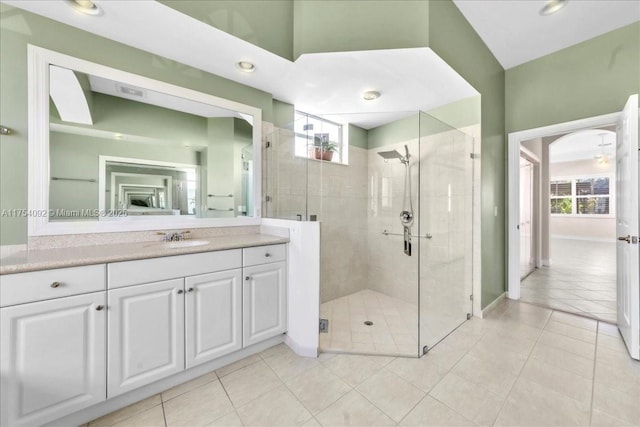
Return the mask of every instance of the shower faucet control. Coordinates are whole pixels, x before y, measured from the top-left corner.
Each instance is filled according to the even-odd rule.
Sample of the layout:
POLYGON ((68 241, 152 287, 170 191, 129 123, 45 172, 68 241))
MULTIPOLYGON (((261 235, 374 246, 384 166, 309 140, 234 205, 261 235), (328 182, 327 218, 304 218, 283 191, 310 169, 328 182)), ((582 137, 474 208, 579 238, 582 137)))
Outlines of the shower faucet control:
POLYGON ((400 216, 402 224, 409 226, 412 224, 413 220, 413 213, 405 210, 401 212, 400 216))

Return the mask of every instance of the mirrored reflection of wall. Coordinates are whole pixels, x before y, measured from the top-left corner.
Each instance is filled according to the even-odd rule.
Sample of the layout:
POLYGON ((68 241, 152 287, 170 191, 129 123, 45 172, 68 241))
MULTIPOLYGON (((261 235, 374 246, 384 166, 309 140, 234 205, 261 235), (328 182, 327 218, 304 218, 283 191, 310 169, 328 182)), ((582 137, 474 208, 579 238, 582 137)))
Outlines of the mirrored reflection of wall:
MULTIPOLYGON (((118 202, 113 208, 128 206, 119 188, 112 192, 110 177, 98 177, 98 157, 103 156, 125 158, 141 164, 159 162, 194 166, 188 177, 182 173, 152 172, 146 171, 146 175, 165 175, 164 182, 139 176, 128 184, 138 184, 133 202, 140 204, 135 208, 129 207, 132 215, 139 214, 146 208, 145 215, 194 215, 211 218, 253 215, 253 163, 252 156, 253 128, 251 123, 234 111, 128 85, 102 78, 75 72, 51 65, 50 129, 50 162, 51 166, 50 207, 55 212, 86 210, 98 210, 100 198, 105 197, 109 202, 103 204, 111 209, 110 194, 118 194, 118 202), (71 102, 68 92, 56 90, 58 79, 67 79, 80 88, 71 102), (100 180, 107 180, 106 195, 98 195, 98 184, 100 180)), ((51 220, 93 220, 97 217, 69 217, 62 215, 51 220)), ((133 192, 133 186, 129 185, 128 191, 130 199, 133 192)))

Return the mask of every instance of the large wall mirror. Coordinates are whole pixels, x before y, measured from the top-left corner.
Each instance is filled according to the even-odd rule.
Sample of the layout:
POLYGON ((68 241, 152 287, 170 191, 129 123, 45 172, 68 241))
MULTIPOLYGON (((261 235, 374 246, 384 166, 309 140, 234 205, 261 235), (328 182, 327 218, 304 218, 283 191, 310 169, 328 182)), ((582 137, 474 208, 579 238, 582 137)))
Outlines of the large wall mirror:
POLYGON ((260 171, 261 109, 104 66, 29 45, 30 136, 29 141, 29 209, 36 214, 29 218, 29 235, 39 235, 152 229, 170 227, 198 227, 255 224, 260 216, 260 171))

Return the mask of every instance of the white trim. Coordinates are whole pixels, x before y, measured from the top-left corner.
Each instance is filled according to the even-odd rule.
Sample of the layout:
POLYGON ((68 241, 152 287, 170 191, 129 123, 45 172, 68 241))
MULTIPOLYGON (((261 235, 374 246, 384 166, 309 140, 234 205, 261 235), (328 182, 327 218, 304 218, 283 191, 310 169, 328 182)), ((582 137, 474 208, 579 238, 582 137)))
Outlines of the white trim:
POLYGON ((193 228, 260 225, 262 192, 261 154, 262 110, 258 108, 157 80, 94 63, 28 44, 28 169, 29 173, 28 186, 28 211, 33 214, 28 217, 28 236, 32 236, 151 230, 171 228, 193 228), (131 85, 236 111, 253 116, 253 168, 254 208, 253 217, 223 218, 185 218, 181 216, 166 216, 159 218, 136 218, 130 217, 121 221, 96 221, 48 222, 48 216, 39 214, 49 211, 49 80, 48 73, 50 64, 55 64, 81 72, 127 83, 131 85))
POLYGON ((609 114, 536 128, 509 133, 508 138, 508 185, 507 189, 508 201, 508 218, 507 225, 508 253, 508 298, 516 300, 520 299, 520 284, 519 247, 520 241, 517 226, 519 222, 519 187, 520 183, 519 176, 519 163, 521 147, 521 143, 531 139, 571 132, 588 128, 593 128, 614 125, 619 121, 622 114, 618 112, 609 114))
POLYGON ((506 298, 507 294, 508 293, 504 292, 502 294, 497 297, 497 298, 484 308, 481 312, 481 318, 485 318, 488 314, 496 308, 500 302, 506 298))
POLYGON ((552 264, 552 260, 550 259, 541 259, 540 262, 542 267, 550 267, 552 264))

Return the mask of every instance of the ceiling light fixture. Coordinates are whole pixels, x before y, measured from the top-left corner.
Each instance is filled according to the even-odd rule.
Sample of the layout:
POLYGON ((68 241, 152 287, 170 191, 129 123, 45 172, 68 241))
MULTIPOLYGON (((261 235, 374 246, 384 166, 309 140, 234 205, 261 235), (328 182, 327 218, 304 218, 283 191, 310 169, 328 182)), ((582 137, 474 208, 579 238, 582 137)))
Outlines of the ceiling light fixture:
POLYGON ((102 14, 102 9, 96 4, 90 0, 68 0, 68 3, 76 10, 82 13, 93 15, 98 15, 102 14))
POLYGON ((540 10, 539 14, 543 16, 547 16, 553 14, 557 12, 566 6, 569 0, 550 0, 546 2, 544 7, 540 10))
POLYGON ((364 100, 371 101, 377 99, 381 96, 380 92, 376 91, 366 91, 368 92, 364 92, 362 96, 364 100))
POLYGON ((255 64, 252 63, 247 61, 239 61, 236 65, 237 68, 242 71, 248 73, 254 72, 256 68, 255 64))

